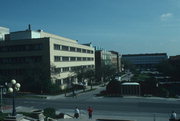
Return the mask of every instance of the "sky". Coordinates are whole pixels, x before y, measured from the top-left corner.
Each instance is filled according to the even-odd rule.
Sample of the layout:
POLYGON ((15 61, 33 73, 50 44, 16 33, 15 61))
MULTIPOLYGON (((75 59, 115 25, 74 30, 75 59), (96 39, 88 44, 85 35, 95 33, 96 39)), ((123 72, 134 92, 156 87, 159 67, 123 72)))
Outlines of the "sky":
POLYGON ((100 47, 107 50, 113 50, 123 54, 157 53, 166 53, 170 56, 176 55, 180 55, 180 0, 0 0, 1 7, 0 8, 1 13, 0 20, 0 26, 9 28, 11 32, 24 30, 28 28, 28 24, 32 24, 31 25, 32 30, 42 29, 43 31, 55 34, 76 40, 81 44, 86 43, 92 42, 93 45, 100 47))

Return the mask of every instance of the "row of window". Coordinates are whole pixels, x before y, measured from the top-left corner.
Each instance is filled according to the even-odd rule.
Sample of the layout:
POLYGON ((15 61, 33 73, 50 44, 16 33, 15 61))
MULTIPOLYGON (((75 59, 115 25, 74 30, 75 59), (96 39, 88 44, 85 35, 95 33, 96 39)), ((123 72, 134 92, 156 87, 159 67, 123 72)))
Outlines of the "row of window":
POLYGON ((79 66, 67 67, 55 68, 55 71, 60 73, 61 72, 75 71, 76 70, 80 68, 94 68, 94 65, 87 65, 83 66, 79 66))
POLYGON ((42 44, 29 44, 25 45, 18 45, 4 46, 0 46, 0 52, 16 52, 27 51, 42 50, 43 46, 42 44))
POLYGON ((95 58, 87 57, 74 57, 60 56, 54 56, 54 60, 55 62, 64 61, 93 61, 94 59, 95 58))
POLYGON ((0 74, 5 76, 14 75, 21 75, 26 71, 23 69, 3 69, 1 70, 0 68, 0 74))
POLYGON ((64 45, 54 44, 54 50, 70 51, 73 52, 86 53, 92 54, 95 53, 91 50, 79 48, 67 46, 64 45))
MULTIPOLYGON (((27 70, 23 69, 0 69, 0 74, 3 75, 7 76, 10 75, 21 75, 27 70)), ((94 65, 88 65, 86 66, 80 66, 70 67, 58 68, 57 67, 55 71, 58 71, 60 73, 69 71, 73 71, 74 70, 82 67, 83 68, 94 68, 94 65)))
POLYGON ((0 58, 0 64, 16 64, 31 63, 37 63, 42 61, 42 57, 40 56, 28 56, 26 57, 12 57, 4 58, 0 58))
POLYGON ((56 85, 68 84, 71 83, 70 80, 70 78, 66 78, 62 79, 56 79, 55 81, 56 85))

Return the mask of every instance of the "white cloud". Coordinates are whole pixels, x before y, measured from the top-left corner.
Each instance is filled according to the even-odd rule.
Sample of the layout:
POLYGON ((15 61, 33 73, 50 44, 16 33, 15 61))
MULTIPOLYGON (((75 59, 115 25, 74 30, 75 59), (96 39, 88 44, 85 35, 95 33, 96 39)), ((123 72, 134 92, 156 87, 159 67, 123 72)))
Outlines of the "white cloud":
POLYGON ((171 13, 165 13, 160 16, 160 17, 162 21, 165 21, 173 17, 173 14, 171 13))

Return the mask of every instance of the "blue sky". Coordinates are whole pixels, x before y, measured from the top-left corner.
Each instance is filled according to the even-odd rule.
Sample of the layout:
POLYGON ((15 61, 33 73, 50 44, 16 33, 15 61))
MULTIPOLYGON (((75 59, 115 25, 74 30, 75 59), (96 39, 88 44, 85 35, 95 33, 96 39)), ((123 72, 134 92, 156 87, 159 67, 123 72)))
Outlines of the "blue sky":
POLYGON ((77 40, 79 40, 79 43, 85 43, 92 42, 94 46, 99 46, 104 49, 117 51, 123 54, 156 53, 166 52, 169 55, 176 55, 180 54, 180 0, 0 0, 1 5, 0 9, 1 13, 0 22, 0 26, 10 28, 10 31, 16 31, 23 30, 27 29, 28 24, 31 24, 33 30, 41 29, 47 32, 55 34, 77 40))

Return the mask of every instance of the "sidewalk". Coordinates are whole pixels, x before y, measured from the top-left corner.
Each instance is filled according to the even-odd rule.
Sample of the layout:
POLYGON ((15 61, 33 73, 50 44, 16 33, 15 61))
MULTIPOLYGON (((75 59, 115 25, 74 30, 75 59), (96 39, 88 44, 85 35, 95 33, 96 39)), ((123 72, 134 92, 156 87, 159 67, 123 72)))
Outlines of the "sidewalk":
MULTIPOLYGON (((68 97, 73 97, 73 92, 68 92, 68 94, 67 92, 65 97, 65 94, 56 95, 50 96, 52 95, 46 95, 46 99, 51 100, 59 99, 62 98, 60 99, 68 97)), ((91 89, 90 85, 89 87, 88 85, 86 89, 85 88, 85 93, 82 89, 80 90, 75 91, 75 93, 76 95, 74 96, 77 96, 81 94, 86 93, 86 91, 91 89)), ((100 87, 98 86, 93 86, 93 88, 97 88, 96 89, 100 87)))

